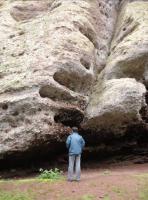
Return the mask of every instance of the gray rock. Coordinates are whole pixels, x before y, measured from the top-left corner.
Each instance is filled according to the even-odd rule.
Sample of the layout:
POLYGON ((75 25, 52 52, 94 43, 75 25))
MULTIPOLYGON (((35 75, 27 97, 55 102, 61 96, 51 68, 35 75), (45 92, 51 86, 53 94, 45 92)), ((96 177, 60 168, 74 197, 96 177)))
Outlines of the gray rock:
POLYGON ((77 125, 81 125, 84 131, 89 129, 100 135, 103 131, 115 133, 115 135, 125 134, 129 126, 133 124, 147 124, 147 95, 146 90, 148 78, 147 56, 148 48, 148 29, 147 25, 148 21, 148 3, 144 1, 122 1, 121 5, 117 0, 96 0, 92 1, 82 0, 55 0, 33 1, 1 1, 0 6, 1 15, 0 16, 0 90, 0 160, 6 159, 12 156, 21 156, 28 152, 31 156, 36 154, 37 150, 45 153, 48 147, 49 152, 55 152, 59 144, 63 144, 68 133, 70 131, 69 126, 77 125), (119 15, 117 24, 116 25, 117 15, 119 15))

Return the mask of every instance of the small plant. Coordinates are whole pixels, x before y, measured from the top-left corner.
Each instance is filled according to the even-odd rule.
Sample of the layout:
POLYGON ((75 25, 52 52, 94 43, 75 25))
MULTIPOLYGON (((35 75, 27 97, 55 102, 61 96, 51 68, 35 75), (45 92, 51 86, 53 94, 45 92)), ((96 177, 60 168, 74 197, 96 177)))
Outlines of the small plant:
POLYGON ((63 173, 63 172, 58 169, 57 168, 48 170, 43 170, 42 168, 39 170, 41 173, 39 176, 40 179, 44 179, 57 180, 62 178, 63 176, 62 177, 63 173))

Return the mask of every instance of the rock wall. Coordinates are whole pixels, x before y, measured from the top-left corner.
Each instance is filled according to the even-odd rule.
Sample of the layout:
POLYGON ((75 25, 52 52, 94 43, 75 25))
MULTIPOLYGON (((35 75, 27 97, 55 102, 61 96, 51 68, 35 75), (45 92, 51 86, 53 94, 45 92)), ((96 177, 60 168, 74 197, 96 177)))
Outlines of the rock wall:
POLYGON ((109 55, 107 59, 107 63, 105 67, 98 76, 97 82, 94 87, 90 100, 89 104, 86 110, 87 119, 86 126, 90 128, 90 126, 94 127, 99 130, 101 129, 109 129, 115 133, 118 134, 126 131, 127 127, 137 123, 147 123, 147 119, 143 120, 143 113, 140 112, 144 107, 146 115, 147 105, 147 97, 146 92, 147 83, 148 75, 147 77, 148 63, 148 14, 148 2, 138 1, 131 2, 124 2, 119 13, 118 19, 114 36, 112 41, 109 55))
POLYGON ((91 137, 91 132, 96 133, 92 137, 90 146, 93 147, 98 136, 101 137, 103 131, 107 138, 109 133, 116 135, 126 135, 130 126, 136 127, 140 125, 147 134, 147 107, 148 55, 148 1, 140 1, 94 0, 62 0, 24 1, 6 0, 8 1, 0 1, 0 40, 1 44, 0 49, 0 160, 15 158, 24 158, 24 155, 31 158, 39 153, 43 155, 47 152, 52 154, 62 151, 64 142, 67 135, 70 130, 70 126, 81 126, 81 130, 83 134, 88 133, 86 139, 91 137))

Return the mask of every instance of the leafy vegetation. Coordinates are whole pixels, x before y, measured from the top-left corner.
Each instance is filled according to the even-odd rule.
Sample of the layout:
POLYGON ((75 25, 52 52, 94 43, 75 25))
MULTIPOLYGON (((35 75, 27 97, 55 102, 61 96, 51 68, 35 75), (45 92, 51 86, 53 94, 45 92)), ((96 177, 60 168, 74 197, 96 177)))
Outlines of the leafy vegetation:
POLYGON ((40 169, 41 174, 40 174, 38 178, 41 179, 47 179, 54 180, 58 180, 63 178, 63 172, 56 168, 54 169, 46 170, 40 169))

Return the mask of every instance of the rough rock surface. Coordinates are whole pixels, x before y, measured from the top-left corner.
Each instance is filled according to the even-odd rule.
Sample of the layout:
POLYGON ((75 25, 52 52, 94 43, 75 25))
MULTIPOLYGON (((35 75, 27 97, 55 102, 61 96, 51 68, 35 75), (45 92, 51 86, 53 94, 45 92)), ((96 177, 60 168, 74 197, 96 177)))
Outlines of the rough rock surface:
POLYGON ((146 90, 148 78, 148 2, 142 1, 126 1, 110 0, 72 0, 12 1, 9 0, 5 1, 0 1, 0 70, 0 159, 4 160, 13 157, 21 158, 23 154, 30 158, 37 153, 43 154, 47 151, 53 153, 62 151, 64 141, 70 126, 82 124, 83 131, 88 130, 94 130, 98 136, 102 131, 107 132, 112 132, 117 135, 126 133, 128 127, 132 124, 141 124, 146 126, 147 122, 147 95, 146 90))
POLYGON ((145 109, 144 115, 146 115, 147 109, 147 101, 146 89, 148 82, 148 14, 148 2, 139 1, 129 2, 125 1, 122 5, 121 10, 119 14, 115 32, 114 37, 112 41, 109 55, 106 66, 102 72, 98 76, 97 82, 94 87, 88 106, 86 110, 87 120, 85 126, 89 128, 91 127, 99 130, 101 128, 105 129, 109 129, 116 134, 123 132, 125 132, 128 125, 131 126, 131 125, 139 122, 143 123, 141 109, 145 109))

